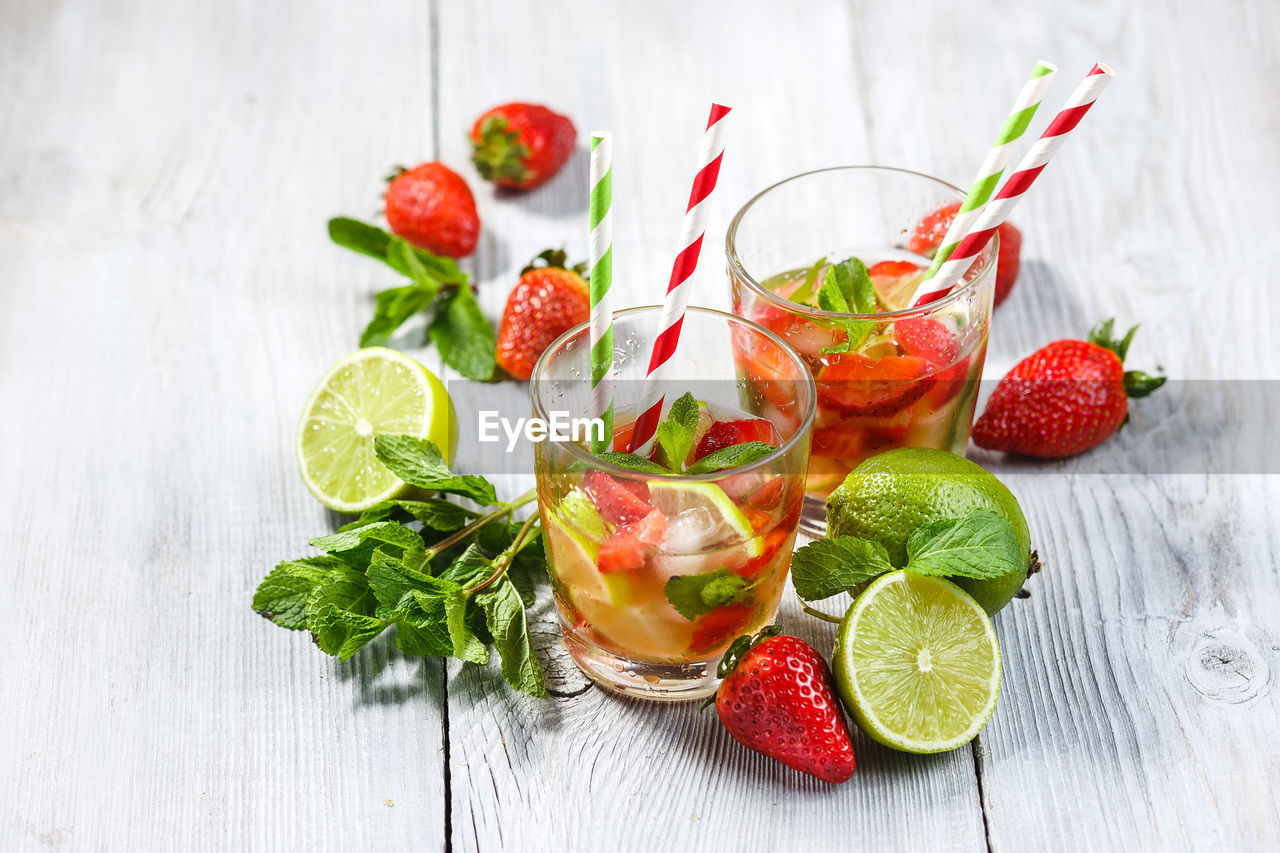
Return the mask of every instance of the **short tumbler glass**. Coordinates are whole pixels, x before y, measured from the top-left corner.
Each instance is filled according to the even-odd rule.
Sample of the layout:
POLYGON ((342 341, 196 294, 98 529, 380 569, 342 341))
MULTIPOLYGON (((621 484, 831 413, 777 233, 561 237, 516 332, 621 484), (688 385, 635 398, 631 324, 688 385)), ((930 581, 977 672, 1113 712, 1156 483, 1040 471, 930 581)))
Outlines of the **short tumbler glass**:
POLYGON ((886 167, 850 166, 824 169, 794 176, 760 192, 736 214, 727 232, 726 249, 733 312, 770 329, 796 349, 816 379, 818 401, 801 529, 818 537, 826 531, 825 500, 853 468, 868 457, 897 447, 928 447, 964 454, 968 443, 986 350, 996 271, 997 239, 993 237, 949 295, 922 307, 863 314, 832 313, 787 298, 823 272, 818 262, 858 257, 869 267, 881 304, 907 304, 931 258, 919 254, 930 237, 938 242, 937 211, 964 198, 959 188, 923 174, 886 167), (862 320, 870 330, 856 351, 838 352, 851 322, 862 320))
MULTIPOLYGON (((665 394, 667 406, 688 391, 700 402, 705 423, 755 417, 770 421, 777 438, 776 450, 750 464, 699 475, 672 475, 622 468, 589 453, 585 441, 541 441, 535 444, 536 485, 553 590, 566 648, 587 677, 613 690, 650 699, 694 699, 714 691, 717 664, 734 638, 757 631, 773 619, 785 585, 802 505, 817 391, 806 364, 780 337, 750 321, 714 310, 690 307, 687 311, 665 394), (758 352, 760 361, 745 366, 735 352, 758 352)), ((530 383, 534 414, 550 423, 588 417, 591 405, 588 326, 580 325, 559 338, 541 356, 530 383)), ((649 306, 614 313, 615 354, 611 385, 615 407, 615 450, 629 440, 661 308, 649 306)))

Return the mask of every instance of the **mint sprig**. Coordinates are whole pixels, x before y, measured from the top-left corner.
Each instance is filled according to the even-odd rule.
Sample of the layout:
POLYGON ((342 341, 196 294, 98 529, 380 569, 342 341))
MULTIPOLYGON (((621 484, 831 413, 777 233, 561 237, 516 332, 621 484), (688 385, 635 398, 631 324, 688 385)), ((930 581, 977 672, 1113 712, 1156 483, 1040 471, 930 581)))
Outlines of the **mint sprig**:
POLYGON ((376 296, 374 315, 360 337, 360 347, 384 345, 404 323, 417 314, 435 308, 427 329, 427 338, 438 347, 445 362, 467 378, 480 381, 492 380, 496 364, 494 355, 496 336, 492 327, 484 317, 470 288, 470 280, 454 261, 413 246, 406 241, 377 227, 354 219, 340 217, 329 220, 328 235, 336 244, 382 261, 397 272, 411 280, 409 284, 382 290, 376 296))
POLYGON ((546 572, 542 548, 535 546, 539 536, 537 513, 522 521, 512 520, 516 510, 535 499, 533 491, 510 503, 497 501, 493 485, 480 476, 453 474, 433 443, 408 436, 381 436, 374 442, 380 458, 401 479, 425 489, 466 497, 486 507, 481 513, 440 498, 417 501, 389 501, 368 510, 361 518, 336 532, 311 540, 324 554, 280 563, 259 583, 252 608, 281 627, 310 632, 318 648, 345 661, 390 627, 396 627, 396 645, 409 655, 444 657, 480 664, 488 662, 490 643, 500 655, 502 676, 516 689, 534 696, 546 695, 542 672, 535 655, 526 607, 532 604, 533 589, 546 572))
MULTIPOLYGON (((817 294, 818 305, 824 311, 843 314, 870 314, 876 311, 876 294, 865 264, 856 257, 851 257, 828 266, 824 280, 817 294)), ((876 326, 872 320, 835 320, 835 325, 846 333, 842 341, 823 349, 822 353, 841 353, 848 352, 860 346, 876 326)))
POLYGON ((657 451, 653 460, 634 454, 609 451, 598 454, 598 458, 620 467, 648 473, 683 475, 698 475, 748 464, 772 454, 777 448, 773 445, 762 442, 746 442, 717 450, 690 465, 685 464, 694 446, 701 417, 701 406, 691 393, 687 392, 673 403, 665 419, 658 425, 655 435, 657 451))
MULTIPOLYGON (((920 525, 908 539, 906 570, 920 575, 988 579, 1026 569, 1013 528, 1006 520, 990 510, 977 509, 962 518, 941 520, 920 525)), ((883 545, 875 541, 845 536, 817 540, 797 550, 793 556, 791 569, 792 581, 798 596, 805 601, 817 601, 855 589, 896 568, 883 545)))

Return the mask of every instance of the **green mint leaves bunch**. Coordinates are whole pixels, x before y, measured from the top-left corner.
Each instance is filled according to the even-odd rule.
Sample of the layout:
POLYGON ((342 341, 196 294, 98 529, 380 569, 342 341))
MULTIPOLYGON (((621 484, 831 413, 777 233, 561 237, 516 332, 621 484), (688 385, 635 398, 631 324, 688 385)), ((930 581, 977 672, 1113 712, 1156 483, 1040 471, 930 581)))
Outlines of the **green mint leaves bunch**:
POLYGON ((431 318, 427 327, 427 339, 438 348, 444 361, 468 379, 486 381, 492 379, 495 368, 496 334, 482 313, 470 286, 469 278, 454 261, 413 246, 403 239, 374 226, 350 218, 333 218, 328 223, 329 236, 336 244, 380 260, 410 280, 409 284, 380 291, 377 295, 374 316, 361 335, 360 347, 384 345, 408 319, 421 312, 430 310, 431 318))
POLYGON ((253 609, 284 629, 308 631, 322 651, 345 661, 394 624, 397 645, 407 656, 454 657, 469 663, 487 664, 491 645, 500 656, 502 677, 515 689, 538 698, 546 695, 544 677, 534 652, 526 608, 533 604, 536 583, 547 574, 542 547, 535 547, 540 534, 536 513, 523 522, 514 518, 515 511, 535 498, 531 492, 511 502, 497 501, 493 485, 480 476, 453 474, 435 444, 408 436, 378 436, 374 444, 379 459, 403 481, 438 496, 416 500, 395 500, 377 504, 335 533, 311 541, 323 554, 281 562, 262 580, 253 598, 253 609), (475 510, 439 496, 445 494, 466 498, 483 507, 475 510))
POLYGON ((777 449, 774 445, 756 441, 734 445, 714 451, 690 465, 685 465, 697 439, 703 405, 696 400, 691 393, 685 393, 672 404, 667 416, 657 427, 655 438, 657 452, 652 459, 629 453, 608 451, 598 454, 599 458, 617 466, 646 473, 670 475, 698 475, 749 464, 767 456, 777 449))
MULTIPOLYGON (((805 281, 789 298, 793 301, 813 305, 827 312, 843 314, 873 314, 877 309, 876 293, 865 264, 855 256, 827 266, 821 285, 817 285, 818 274, 826 262, 825 258, 821 259, 810 268, 805 281)), ((821 350, 826 354, 843 353, 857 349, 875 329, 875 321, 847 319, 834 321, 835 326, 846 333, 845 339, 821 350)))
POLYGON ((791 570, 793 584, 799 597, 808 602, 819 601, 841 593, 855 590, 882 574, 901 568, 920 575, 943 577, 960 577, 984 580, 998 578, 1027 568, 1013 529, 1004 518, 991 511, 978 509, 961 518, 922 523, 910 536, 906 545, 907 561, 905 566, 894 566, 885 547, 877 541, 845 536, 817 540, 797 550, 793 556, 791 570))

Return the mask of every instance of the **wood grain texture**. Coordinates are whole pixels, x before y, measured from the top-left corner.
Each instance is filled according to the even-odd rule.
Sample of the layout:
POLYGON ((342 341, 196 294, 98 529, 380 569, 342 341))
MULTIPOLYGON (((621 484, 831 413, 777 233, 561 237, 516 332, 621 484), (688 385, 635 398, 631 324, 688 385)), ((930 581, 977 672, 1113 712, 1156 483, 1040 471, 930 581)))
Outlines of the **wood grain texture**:
POLYGON ((0 253, 5 258, 0 306, 0 411, 4 412, 0 544, 10 642, 0 662, 7 721, 0 729, 0 845, 8 849, 340 849, 444 846, 440 665, 394 658, 381 648, 344 667, 316 654, 306 636, 275 630, 248 609, 253 588, 274 561, 300 553, 334 522, 300 487, 291 449, 298 411, 326 365, 354 346, 377 268, 328 245, 324 218, 339 211, 371 216, 385 165, 430 147, 428 11, 385 1, 317 16, 307 3, 49 3, 5 3, 0 71, 7 117, 1 134, 0 253), (399 85, 390 86, 377 57, 397 56, 399 85))
MULTIPOLYGON (((738 747, 709 713, 615 698, 587 685, 558 652, 548 604, 537 621, 556 698, 540 703, 513 694, 488 670, 405 659, 384 641, 341 666, 252 615, 247 602, 263 571, 336 523, 301 488, 290 452, 295 418, 313 382, 355 343, 373 292, 395 276, 327 244, 322 222, 336 212, 372 219, 385 167, 442 156, 472 183, 485 227, 469 267, 495 320, 521 264, 549 245, 585 256, 586 135, 597 127, 615 132, 615 285, 618 305, 657 301, 667 278, 708 102, 716 98, 737 108, 696 285, 697 303, 726 306, 720 241, 732 212, 764 185, 808 168, 861 161, 911 167, 966 184, 1025 72, 1041 56, 1062 67, 1046 108, 1057 105, 1094 59, 1108 60, 1119 76, 1014 217, 1024 233, 1023 278, 992 333, 988 379, 1035 347, 1109 316, 1144 324, 1130 359, 1186 380, 1280 380, 1277 328, 1280 12, 1275 3, 934 4, 921 1, 705 4, 376 0, 373 4, 48 2, 0 2, 0 90, 5 92, 0 203, 0 549, 12 648, 0 660, 7 718, 0 737, 0 843, 7 849, 879 849, 952 850, 1273 849, 1280 845, 1280 717, 1274 688, 1280 666, 1280 477, 1100 473, 1085 460, 1038 466, 975 453, 1018 493, 1048 568, 997 621, 1006 666, 1000 708, 974 747, 935 757, 900 756, 858 737, 858 774, 843 788, 817 784, 738 747), (573 116, 582 135, 571 167, 534 194, 499 197, 468 166, 463 135, 480 110, 518 97, 545 102, 573 116)), ((1195 421, 1157 397, 1138 404, 1117 449, 1169 432, 1195 442, 1195 421)), ((786 601, 781 621, 825 651, 834 633, 786 601)), ((442 370, 465 414, 492 393, 442 370)), ((508 382, 491 392, 518 406, 524 388, 508 382)), ((413 352, 439 370, 434 351, 413 352)))

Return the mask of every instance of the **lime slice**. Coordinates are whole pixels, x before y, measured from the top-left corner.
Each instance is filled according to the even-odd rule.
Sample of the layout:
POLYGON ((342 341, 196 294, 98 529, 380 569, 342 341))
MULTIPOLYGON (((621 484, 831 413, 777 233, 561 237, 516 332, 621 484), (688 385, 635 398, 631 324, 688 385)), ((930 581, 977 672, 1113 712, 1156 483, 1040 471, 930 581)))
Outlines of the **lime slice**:
POLYGON ((633 585, 626 573, 607 574, 599 571, 596 562, 600 542, 612 532, 612 527, 599 514, 589 496, 581 488, 575 487, 567 493, 554 513, 548 513, 547 535, 551 543, 554 569, 575 601, 584 596, 601 603, 624 605, 634 600, 633 585))
POLYGON ((357 513, 381 501, 401 496, 409 488, 375 458, 374 437, 380 434, 403 434, 431 440, 452 463, 457 437, 457 422, 451 401, 441 381, 413 359, 390 349, 374 347, 356 351, 333 365, 314 390, 304 410, 296 438, 296 454, 303 480, 313 495, 328 508, 345 513, 357 513))
POLYGON ((876 741, 892 748, 913 753, 935 753, 954 749, 972 740, 991 717, 999 695, 1001 661, 996 637, 987 613, 972 597, 950 581, 895 570, 876 579, 857 599, 841 622, 834 654, 837 687, 858 725, 876 741))

